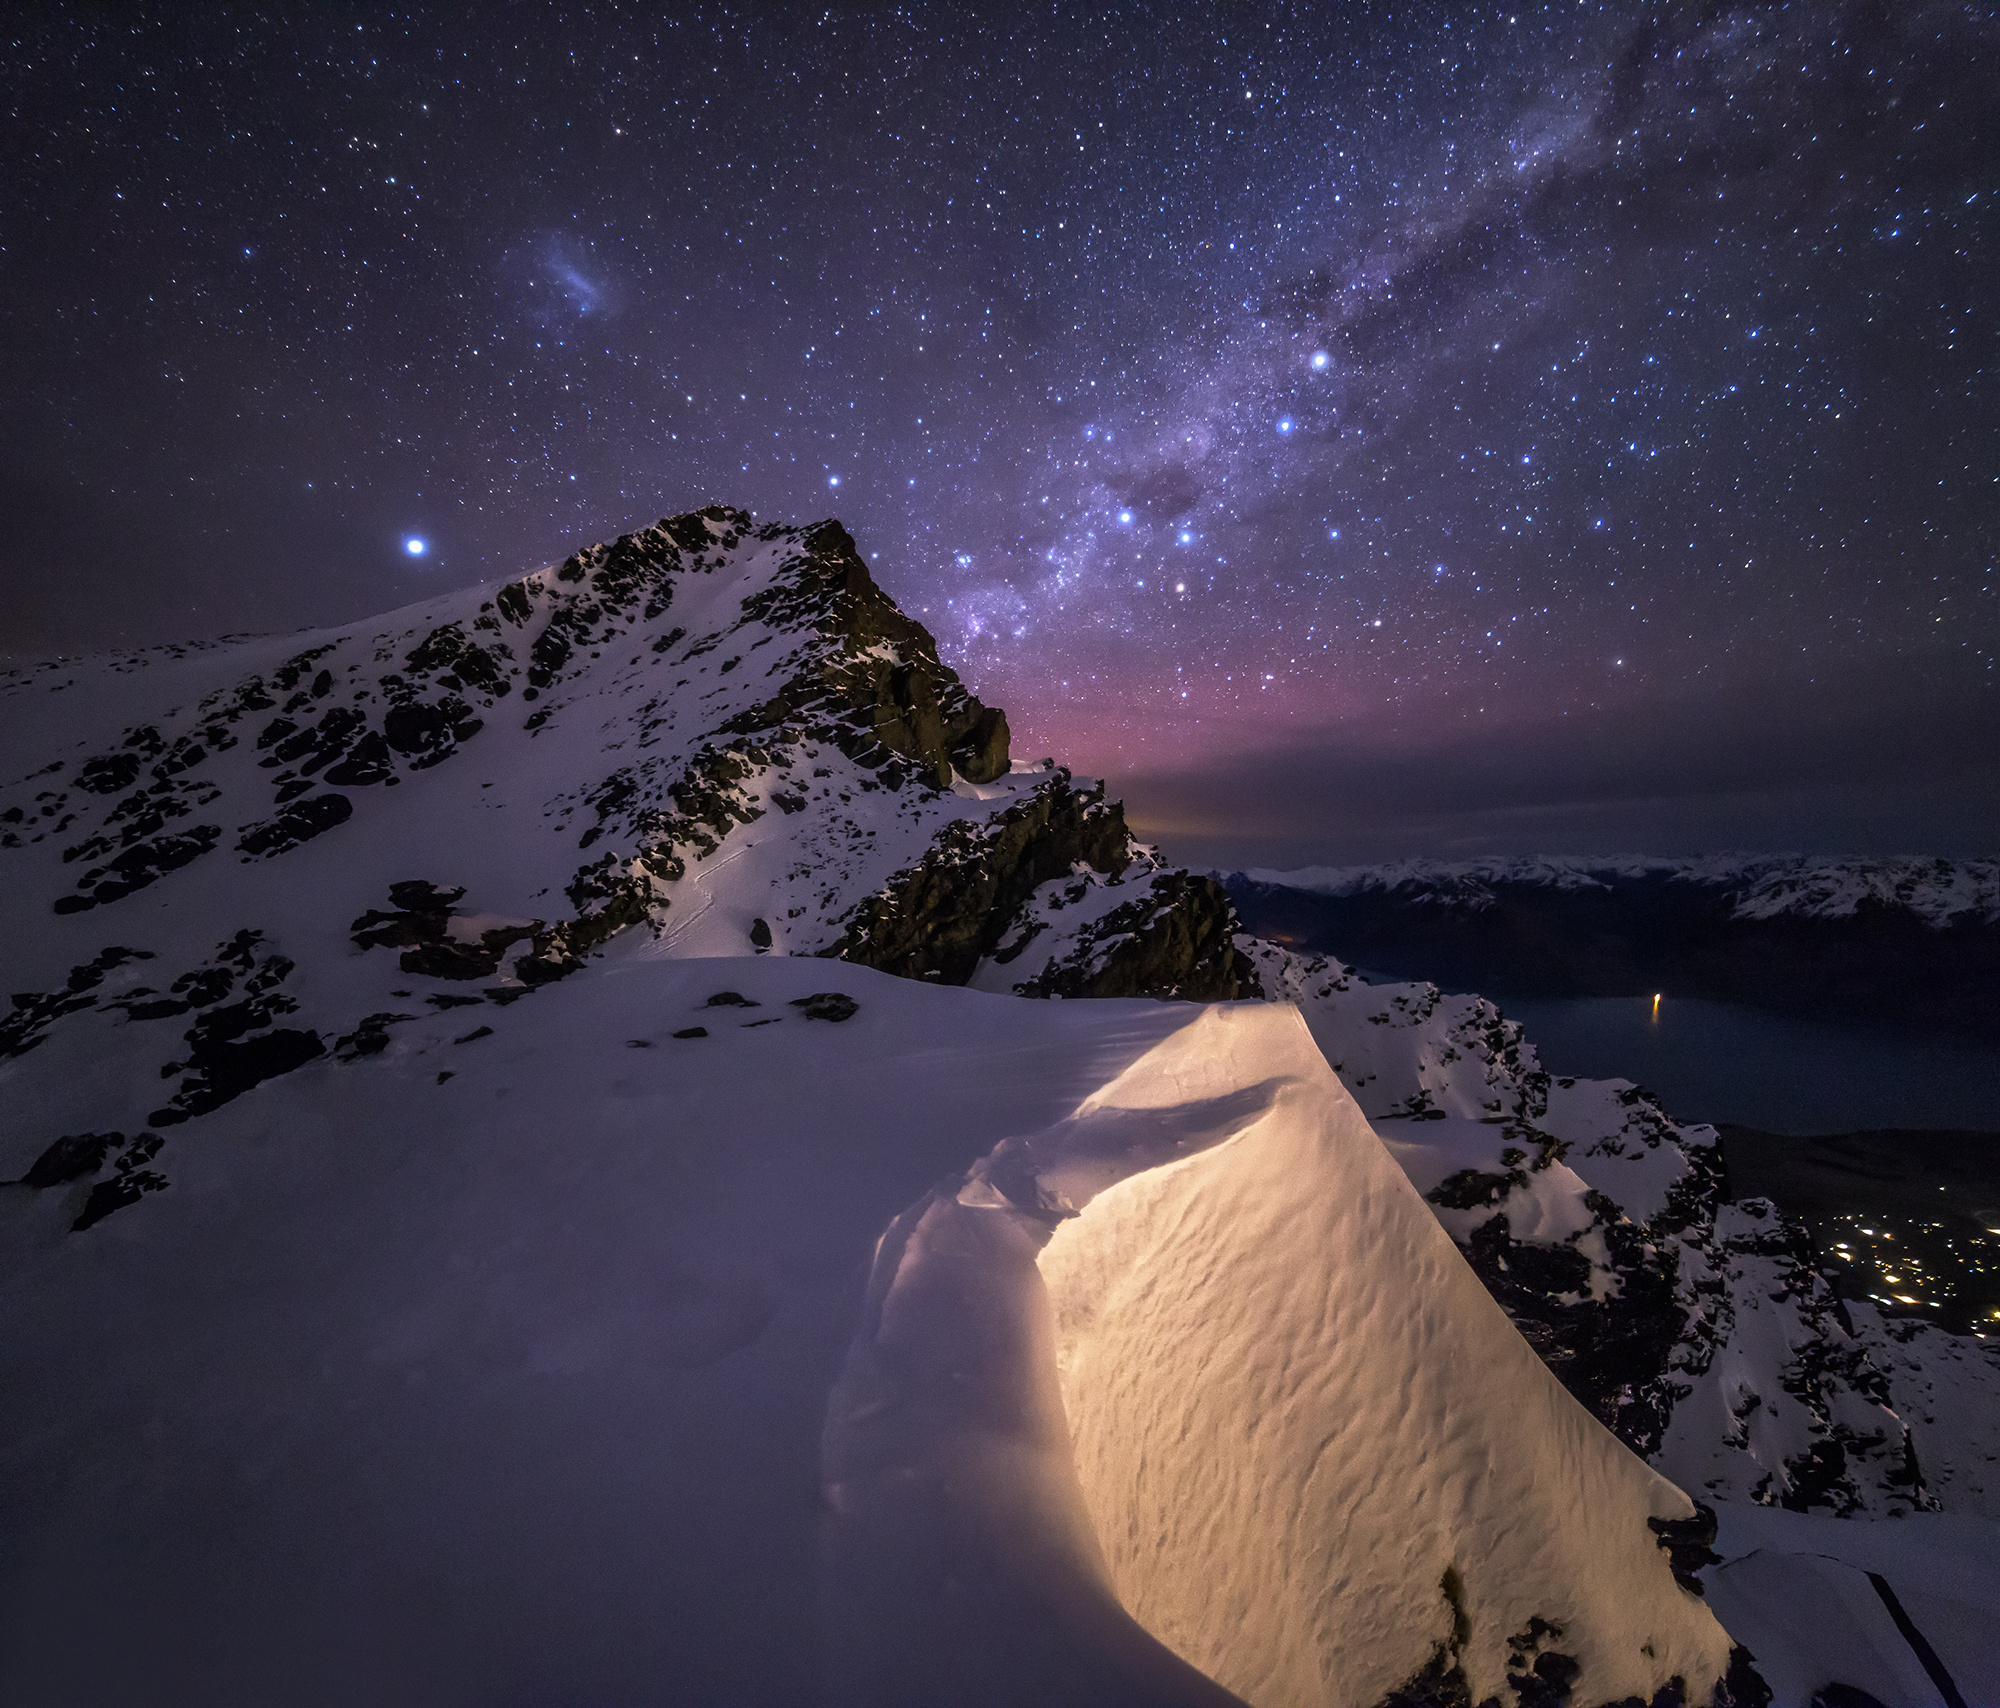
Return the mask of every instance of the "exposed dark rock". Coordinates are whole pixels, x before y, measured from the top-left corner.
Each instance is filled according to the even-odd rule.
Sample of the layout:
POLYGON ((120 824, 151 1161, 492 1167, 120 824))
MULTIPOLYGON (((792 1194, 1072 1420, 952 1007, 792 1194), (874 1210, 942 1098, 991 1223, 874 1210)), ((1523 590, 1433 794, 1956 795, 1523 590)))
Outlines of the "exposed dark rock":
POLYGON ((753 920, 749 933, 749 939, 753 946, 760 950, 766 950, 773 946, 773 937, 771 929, 766 920, 760 917, 753 920))
POLYGON ((357 1026, 355 1031, 338 1039, 334 1047, 335 1058, 343 1062, 350 1062, 385 1051, 390 1041, 388 1027, 392 1024, 410 1020, 412 1015, 384 1011, 367 1015, 357 1026))
MULTIPOLYGON (((1469 1683, 1455 1652, 1439 1644, 1423 1668, 1382 1699, 1377 1708, 1474 1708, 1469 1683)), ((1478 1708, 1498 1708, 1498 1698, 1481 1703, 1478 1708)))
POLYGON ((454 752, 457 744, 470 739, 484 726, 462 699, 450 695, 441 702, 406 701, 392 706, 384 716, 382 733, 389 747, 408 758, 413 768, 421 769, 441 762, 454 752))
POLYGON ((1509 1675, 1520 1708, 1569 1708, 1572 1688, 1581 1671, 1580 1663, 1569 1655, 1557 1652, 1545 1652, 1535 1656, 1526 1673, 1509 1675))
POLYGON ((1718 1563, 1722 1557, 1712 1549, 1718 1533, 1718 1520, 1712 1508, 1697 1502, 1693 1516, 1680 1520, 1649 1518, 1648 1522, 1658 1538, 1660 1547, 1668 1554, 1673 1575, 1681 1587, 1698 1596, 1705 1594, 1698 1574, 1704 1567, 1718 1563))
POLYGON ((1686 1314, 1675 1298, 1677 1264, 1670 1242, 1659 1242, 1650 1252, 1636 1229, 1621 1218, 1602 1218, 1600 1227, 1621 1282, 1617 1296, 1601 1300, 1590 1297, 1592 1264, 1573 1244, 1541 1245, 1513 1240, 1507 1215, 1499 1214, 1482 1223, 1460 1247, 1480 1279, 1554 1375, 1594 1416, 1642 1454, 1656 1450, 1668 1407, 1649 1402, 1685 1326, 1686 1314))
MULTIPOLYGON (((1446 1566, 1439 1584, 1452 1620, 1449 1636, 1437 1644, 1424 1666, 1382 1700, 1377 1708, 1474 1708, 1469 1686, 1460 1657, 1471 1635, 1471 1622, 1464 1604, 1463 1579, 1455 1566, 1446 1566)), ((1498 1698, 1487 1698, 1477 1708, 1499 1708, 1498 1698)))
POLYGON ((730 1006, 755 1008, 762 1004, 737 992, 725 990, 714 994, 706 1002, 706 1007, 725 1007, 730 1006))
POLYGON ((93 1186, 81 1213, 72 1224, 71 1232, 84 1231, 118 1210, 137 1202, 148 1192, 164 1189, 168 1183, 165 1177, 151 1171, 136 1171, 131 1174, 114 1176, 93 1186))
POLYGON ((387 743, 380 731, 369 730, 358 738, 341 761, 328 767, 324 774, 324 781, 343 787, 371 786, 391 780, 395 773, 393 760, 387 743))
POLYGON ((192 1048, 186 1066, 187 1078, 170 1104, 148 1117, 153 1126, 176 1125, 222 1106, 265 1080, 294 1071, 327 1051, 318 1033, 307 1029, 276 1029, 243 1037, 241 1033, 267 1020, 276 1006, 248 1002, 207 1013, 186 1036, 192 1048))
POLYGON ((79 770, 76 779, 77 785, 94 793, 108 795, 118 793, 132 784, 138 776, 142 763, 139 755, 129 752, 118 752, 88 760, 79 770))
POLYGON ((399 965, 405 973, 450 980, 469 980, 494 976, 510 945, 536 937, 538 925, 531 923, 490 928, 474 943, 450 935, 451 908, 465 895, 462 887, 444 890, 424 880, 410 880, 391 885, 390 897, 396 911, 370 910, 351 924, 353 939, 359 947, 405 947, 399 965))
POLYGON ((444 931, 452 908, 466 894, 463 886, 445 890, 425 880, 406 880, 391 885, 389 893, 394 913, 371 910, 353 922, 350 929, 358 947, 395 947, 435 941, 444 931))
POLYGON ((689 1039, 704 1038, 709 1035, 706 1028, 701 1026, 694 1026, 675 1031, 672 1036, 677 1039, 689 1039))
POLYGON ((1085 792, 1071 788, 1069 772, 1059 770, 1028 797, 981 824, 958 820, 941 831, 918 864, 892 878, 886 892, 866 898, 848 917, 843 935, 826 953, 900 976, 963 985, 981 960, 999 946, 1015 916, 1041 883, 1069 874, 1079 862, 1107 876, 1124 872, 1134 857, 1120 807, 1104 802, 1101 790, 1085 792))
POLYGON ((118 1210, 136 1202, 146 1194, 165 1189, 169 1183, 164 1175, 143 1166, 157 1154, 164 1141, 153 1133, 141 1133, 118 1159, 117 1172, 111 1177, 94 1185, 80 1214, 72 1224, 71 1232, 81 1232, 118 1210))
POLYGON ((61 897, 52 905, 54 913, 72 914, 116 900, 145 887, 213 849, 223 832, 219 825, 203 825, 181 835, 167 835, 126 848, 103 866, 87 873, 79 883, 80 894, 61 897))
POLYGON ((511 690, 512 653, 505 643, 497 640, 484 647, 470 638, 460 623, 449 623, 434 629, 428 637, 407 655, 405 662, 412 670, 428 673, 447 672, 459 679, 459 683, 500 698, 511 690))
POLYGON ((1750 1650, 1739 1644, 1732 1648, 1725 1677, 1716 1687, 1711 1708, 1768 1708, 1773 1700, 1773 1692, 1756 1668, 1754 1656, 1750 1650))
POLYGON ((453 1040, 454 1044, 463 1044, 478 1040, 493 1034, 493 1027, 483 1025, 470 1032, 453 1040))
POLYGON ((1016 988, 1024 995, 1076 997, 1164 997, 1207 1002, 1263 995, 1252 963, 1234 944, 1237 922, 1224 890, 1214 879, 1171 870, 1156 876, 1146 894, 1112 911, 1079 933, 1079 951, 1016 988))
POLYGON ((346 821, 352 814, 352 804, 345 795, 327 793, 288 806, 274 820, 247 829, 237 843, 238 850, 248 855, 268 858, 290 850, 346 821))
POLYGON ((471 980, 491 977, 497 972, 500 958, 499 949, 489 950, 483 945, 468 944, 447 938, 413 947, 402 954, 399 963, 402 971, 415 975, 451 980, 471 980))
POLYGON ((1572 1687, 1581 1670, 1580 1664, 1571 1656, 1553 1647, 1564 1635, 1563 1624, 1534 1615, 1523 1630, 1509 1639, 1508 1682, 1515 1692, 1518 1708, 1569 1708, 1572 1687))
POLYGON ((125 1142, 123 1133, 65 1135, 55 1140, 19 1180, 21 1184, 40 1189, 61 1185, 97 1172, 109 1154, 125 1142))
POLYGON ((863 761, 874 746, 913 761, 937 788, 948 787, 954 769, 974 783, 990 782, 1008 771, 1009 739, 1004 712, 983 706, 937 656, 935 642, 922 625, 905 616, 875 584, 850 535, 836 522, 828 521, 803 536, 803 551, 771 585, 745 602, 744 613, 779 628, 812 627, 844 642, 842 656, 800 674, 767 701, 727 727, 734 733, 752 733, 800 720, 832 719, 831 732, 849 754, 863 761), (899 657, 884 657, 882 642, 899 657))
POLYGON ((1434 1205, 1453 1210, 1470 1210, 1496 1204, 1516 1186, 1527 1182, 1526 1174, 1516 1169, 1504 1175, 1468 1169, 1450 1175, 1426 1196, 1434 1205))
POLYGON ((38 1045, 54 1022, 67 1014, 97 1005, 98 997, 92 993, 110 971, 131 961, 154 959, 152 952, 113 946, 102 951, 90 961, 72 968, 61 991, 14 993, 11 997, 13 1012, 0 1019, 0 1057, 18 1056, 38 1045))
POLYGON ((858 1011, 859 1005, 852 997, 840 992, 820 992, 792 1001, 791 1005, 800 1009, 807 1018, 836 1022, 846 1021, 858 1011))

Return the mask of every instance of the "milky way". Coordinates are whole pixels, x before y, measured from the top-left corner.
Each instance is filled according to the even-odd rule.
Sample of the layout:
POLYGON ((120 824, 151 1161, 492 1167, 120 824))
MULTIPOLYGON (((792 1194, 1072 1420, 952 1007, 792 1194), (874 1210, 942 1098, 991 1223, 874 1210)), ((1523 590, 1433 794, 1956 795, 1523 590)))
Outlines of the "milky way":
POLYGON ((601 8, 177 18, 129 28, 97 12, 15 23, 9 69, 5 482, 14 656, 350 617, 540 561, 665 512, 719 499, 790 519, 840 515, 895 593, 1032 746, 1129 778, 1142 819, 1194 849, 1246 836, 1302 855, 1585 840, 1974 841, 2000 833, 1992 759, 2000 413, 1991 376, 2000 321, 2000 22, 1988 6, 1787 6, 1157 10, 730 9, 642 23, 601 8))

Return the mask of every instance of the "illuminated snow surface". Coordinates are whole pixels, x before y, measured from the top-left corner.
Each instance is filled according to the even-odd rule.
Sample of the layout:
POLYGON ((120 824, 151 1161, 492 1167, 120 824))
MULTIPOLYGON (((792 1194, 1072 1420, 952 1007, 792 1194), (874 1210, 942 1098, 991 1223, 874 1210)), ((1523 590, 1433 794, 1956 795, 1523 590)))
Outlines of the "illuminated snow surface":
POLYGON ((1993 1547, 2000 1376, 1989 1345, 1836 1309, 1771 1217, 1713 1206, 1714 1139, 1626 1083, 1551 1079, 1493 1005, 1243 942, 1269 1002, 1025 1001, 1013 992, 1102 979, 1178 881, 1089 788, 1049 765, 1010 766, 986 715, 872 587, 840 531, 779 528, 715 507, 529 576, 337 630, 66 662, 0 680, 0 872, 13 1014, 0 1017, 0 1176, 43 1175, 0 1190, 0 1700, 39 1703, 1217 1702, 1373 1704, 1442 1653, 1510 1708, 1509 1639, 1577 1657, 1576 1706, 1651 1694, 1678 1673, 1701 1704, 1730 1647, 1709 1606, 1677 1586, 1646 1522, 1709 1500, 1724 1519, 1714 1610, 1772 1665, 1787 1708, 1836 1677, 1893 1701, 1908 1649, 1784 1657, 1835 1587, 1892 1579, 1972 1700, 2000 1700, 2000 1550, 1993 1547), (905 879, 942 847, 960 878, 1038 813, 1070 841, 938 986, 821 957, 923 916, 905 879), (1643 1381, 1614 1365, 1666 1324, 1643 1381))
POLYGON ((1486 1689, 1500 1681, 1506 1638, 1539 1612, 1581 1632, 1591 1701, 1723 1669, 1728 1643, 1703 1605, 1678 1590, 1644 1520, 1686 1513, 1686 1501, 1581 1412, 1508 1328, 1285 1007, 1023 1002, 797 960, 611 961, 465 1045, 450 1014, 412 1025, 366 1076, 327 1061, 273 1082, 210 1117, 160 1201, 71 1239, 59 1194, 9 1202, 10 1425, 6 1436, 8 1700, 98 1702, 145 1678, 154 1700, 638 1700, 666 1679, 685 1698, 813 1700, 819 1571, 839 1613, 834 1684, 859 1700, 1162 1700, 1222 1700, 1127 1625, 1119 1602, 1167 1644, 1252 1700, 1367 1702, 1419 1666, 1452 1625, 1440 1578, 1457 1565, 1486 1689), (844 1023, 810 1020, 791 1001, 837 987, 861 1005, 844 1023), (856 1341, 870 1250, 896 1217, 856 1341), (705 1007, 724 988, 762 1005, 705 1007))

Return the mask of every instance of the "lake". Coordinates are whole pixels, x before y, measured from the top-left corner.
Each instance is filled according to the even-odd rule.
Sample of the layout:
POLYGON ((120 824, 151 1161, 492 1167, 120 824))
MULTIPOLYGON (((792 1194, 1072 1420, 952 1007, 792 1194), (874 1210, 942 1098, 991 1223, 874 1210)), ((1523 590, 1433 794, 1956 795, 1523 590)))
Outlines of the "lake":
POLYGON ((1961 1128, 2000 1132, 2000 1047, 1973 1041, 1877 1030, 1850 1024, 1807 1021, 1729 1003, 1665 996, 1655 1016, 1652 998, 1502 999, 1502 1012, 1523 1024, 1545 1067, 1557 1075, 1628 1078, 1649 1088, 1676 1119, 1736 1123, 1782 1133, 1832 1133, 1881 1128, 1961 1128))

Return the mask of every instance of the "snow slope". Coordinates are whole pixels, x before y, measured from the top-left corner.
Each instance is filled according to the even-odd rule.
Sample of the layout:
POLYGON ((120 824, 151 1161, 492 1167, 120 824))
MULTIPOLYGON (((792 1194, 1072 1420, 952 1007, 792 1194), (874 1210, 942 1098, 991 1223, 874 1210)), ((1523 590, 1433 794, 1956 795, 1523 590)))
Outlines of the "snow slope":
POLYGON ((1268 1087, 1269 1105, 1230 1143, 1111 1184, 1057 1229, 1044 1256, 1078 1472, 1121 1597, 1146 1626, 1250 1701, 1299 1704, 1373 1702, 1445 1656, 1478 1702, 1517 1683, 1540 1646, 1576 1662, 1572 1688, 1583 1702, 1650 1696, 1670 1678, 1712 1682, 1727 1670, 1730 1642, 1704 1606, 1678 1589, 1646 1522, 1691 1517, 1688 1498, 1626 1451, 1554 1381, 1483 1290, 1332 1074, 1294 1010, 1267 1006, 1211 1010, 1131 1067, 1086 1106, 1090 1111, 1198 1107, 1248 1083, 1268 1087))
POLYGON ((663 960, 613 954, 539 1003, 507 1007, 468 1041, 450 1013, 418 1018, 365 1063, 319 1059, 206 1117, 171 1186, 77 1237, 66 1232, 89 1186, 2 1194, 10 1373, 0 1440, 0 1694, 22 1701, 264 1701, 719 1700, 1226 1701, 1153 1636, 1257 1701, 1369 1702, 1451 1634, 1442 1565, 1461 1562, 1473 1676, 1496 1678, 1506 1636, 1542 1612, 1609 1695, 1723 1667, 1728 1640, 1674 1580, 1644 1521, 1687 1504, 1587 1419, 1508 1330, 1283 1007, 1023 1002, 798 959, 663 960), (1184 1363, 1129 1348, 1132 1260, 1181 1220, 1135 1221, 1150 1192, 1207 1199, 1207 1228, 1165 1270, 1184 1363), (1286 1617, 1235 1625, 1227 1653, 1184 1616, 1188 1588, 1222 1578, 1233 1610, 1286 1585, 1286 1617), (1142 1465, 1166 1479, 1128 1492, 1136 1514, 1164 1498, 1183 1509, 1146 1574, 1107 1504, 1142 1465), (1209 1348, 1191 1330, 1223 1266, 1238 1270, 1237 1318, 1209 1348), (1213 1437, 1161 1435, 1167 1391, 1206 1391, 1213 1437), (1222 1379, 1220 1352, 1256 1324, 1257 1366, 1222 1379), (815 1019, 798 1001, 835 988, 859 1005, 847 1020, 815 1019), (1235 1501, 1214 1475, 1220 1451, 1270 1498, 1235 1501), (1027 1321, 991 1343, 965 1331, 965 1308, 1027 1321), (1425 1545, 1405 1553, 1375 1531, 1422 1514, 1425 1545), (930 1597, 911 1613, 911 1560, 930 1597))
POLYGON ((1193 1011, 1156 1004, 1023 1004, 801 959, 659 961, 613 956, 533 1004, 421 1016, 361 1063, 322 1058, 205 1116, 174 1162, 172 1185, 78 1235, 67 1231, 91 1187, 0 1188, 8 1374, 0 1389, 0 1699, 19 1704, 824 1701, 816 1610, 820 1432, 876 1238, 929 1183, 1014 1131, 1053 1122, 1193 1011), (809 1019, 793 1000, 833 989, 860 1004, 846 1022, 809 1019), (706 1006, 727 989, 761 1006, 706 1006))

